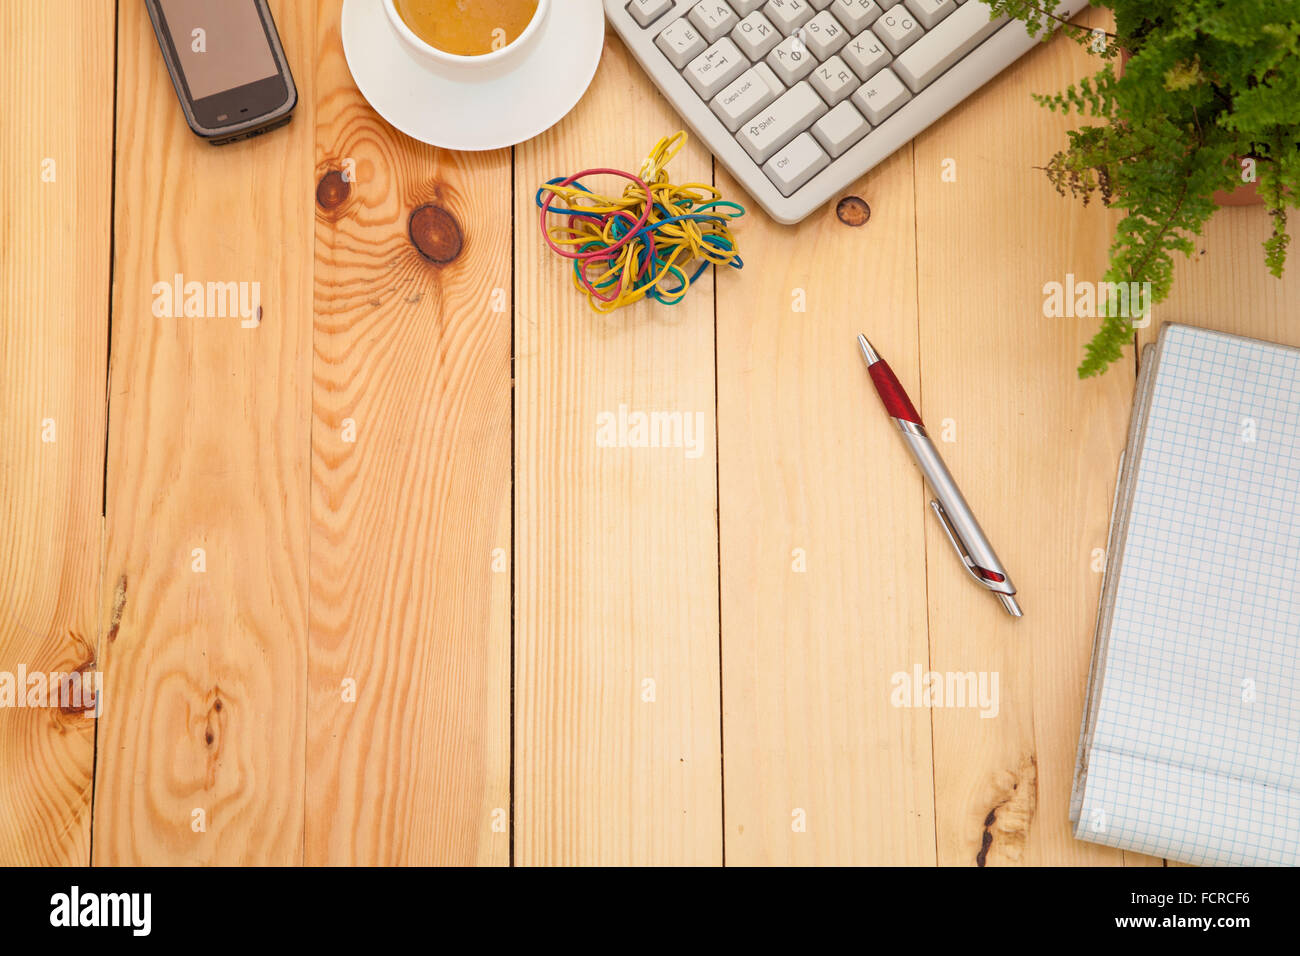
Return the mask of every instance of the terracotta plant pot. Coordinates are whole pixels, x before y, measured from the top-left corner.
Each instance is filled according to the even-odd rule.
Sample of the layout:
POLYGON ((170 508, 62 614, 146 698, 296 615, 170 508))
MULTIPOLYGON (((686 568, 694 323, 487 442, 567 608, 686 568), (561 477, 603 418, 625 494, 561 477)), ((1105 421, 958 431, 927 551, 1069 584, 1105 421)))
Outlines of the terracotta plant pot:
POLYGON ((1242 206, 1261 205, 1264 201, 1258 192, 1257 183, 1242 183, 1244 184, 1231 191, 1215 191, 1213 195, 1214 202, 1220 206, 1242 206))

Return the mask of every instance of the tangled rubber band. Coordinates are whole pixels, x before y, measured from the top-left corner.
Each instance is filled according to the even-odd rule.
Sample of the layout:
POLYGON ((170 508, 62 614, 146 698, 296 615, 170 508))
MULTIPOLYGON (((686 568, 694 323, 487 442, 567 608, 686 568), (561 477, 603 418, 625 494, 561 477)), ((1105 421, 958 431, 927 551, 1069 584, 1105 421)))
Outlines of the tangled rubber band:
POLYGON ((543 239, 555 253, 573 261, 573 282, 597 312, 610 312, 646 297, 667 305, 677 305, 709 265, 726 265, 738 269, 744 267, 729 222, 745 214, 744 206, 723 199, 716 188, 702 183, 671 184, 665 166, 687 143, 687 135, 681 131, 658 142, 636 174, 609 168, 586 169, 571 176, 553 178, 538 189, 535 197, 543 239), (580 180, 597 175, 612 175, 629 181, 621 197, 614 198, 592 191, 580 180), (561 224, 549 224, 548 216, 567 217, 561 224))

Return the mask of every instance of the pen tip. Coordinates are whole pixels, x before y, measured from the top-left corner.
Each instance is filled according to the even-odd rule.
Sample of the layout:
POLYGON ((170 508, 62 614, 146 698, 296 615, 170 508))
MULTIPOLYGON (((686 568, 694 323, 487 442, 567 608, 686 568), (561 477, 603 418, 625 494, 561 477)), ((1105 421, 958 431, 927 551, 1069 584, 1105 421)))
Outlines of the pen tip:
POLYGON ((1019 604, 1013 596, 1002 593, 997 593, 997 596, 1009 614, 1017 618, 1023 617, 1023 612, 1019 604))
POLYGON ((859 346, 867 365, 870 366, 880 361, 880 357, 863 334, 859 333, 857 339, 859 346))

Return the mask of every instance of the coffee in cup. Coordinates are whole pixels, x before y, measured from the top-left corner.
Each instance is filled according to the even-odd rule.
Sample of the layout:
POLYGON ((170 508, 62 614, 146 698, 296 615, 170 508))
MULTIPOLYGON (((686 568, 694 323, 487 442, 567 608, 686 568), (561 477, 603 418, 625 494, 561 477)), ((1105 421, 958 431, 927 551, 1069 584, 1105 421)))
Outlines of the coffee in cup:
POLYGON ((456 56, 482 56, 504 48, 519 38, 537 13, 538 0, 393 0, 394 7, 403 22, 415 36, 437 50, 456 56))

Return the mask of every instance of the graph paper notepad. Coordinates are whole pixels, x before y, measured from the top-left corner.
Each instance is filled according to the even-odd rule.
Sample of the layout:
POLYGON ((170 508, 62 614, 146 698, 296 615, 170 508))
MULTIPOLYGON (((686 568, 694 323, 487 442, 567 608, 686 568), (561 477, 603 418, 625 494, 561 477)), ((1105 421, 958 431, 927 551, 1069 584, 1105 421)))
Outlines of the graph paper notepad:
POLYGON ((1144 353, 1130 433, 1112 510, 1110 540, 1070 810, 1076 838, 1190 863, 1226 865, 1300 865, 1300 351, 1250 339, 1170 324, 1144 353))

